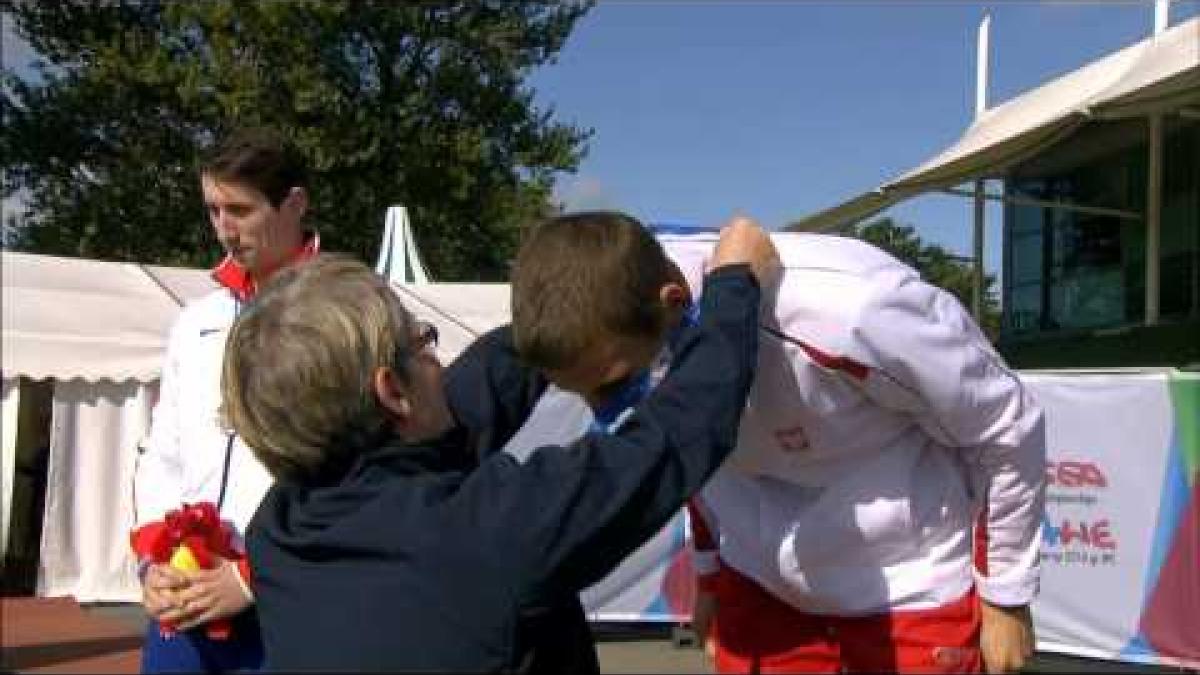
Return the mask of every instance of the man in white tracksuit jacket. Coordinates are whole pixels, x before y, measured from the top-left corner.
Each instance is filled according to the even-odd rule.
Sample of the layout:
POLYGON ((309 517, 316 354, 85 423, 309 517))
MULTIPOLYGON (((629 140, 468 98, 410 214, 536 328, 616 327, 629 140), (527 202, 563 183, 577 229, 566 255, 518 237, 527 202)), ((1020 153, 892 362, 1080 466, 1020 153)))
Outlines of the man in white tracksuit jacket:
POLYGON ((317 255, 318 236, 305 230, 301 221, 307 209, 306 170, 300 157, 276 134, 261 130, 246 130, 232 134, 214 149, 201 171, 201 187, 210 222, 227 255, 212 275, 221 287, 184 308, 171 331, 149 437, 138 460, 134 490, 136 524, 132 537, 143 586, 143 603, 151 619, 142 651, 142 672, 188 671, 209 672, 255 669, 261 664, 262 650, 241 536, 273 479, 240 439, 224 428, 219 419, 221 369, 226 339, 240 309, 278 268, 317 255), (169 511, 200 502, 211 503, 234 532, 234 546, 243 557, 220 561, 216 568, 188 573, 154 562, 148 551, 169 511), (202 627, 217 619, 233 619, 232 637, 221 640, 208 639, 202 627), (179 627, 176 635, 165 635, 158 629, 160 620, 179 627))
MULTIPOLYGON (((847 237, 791 233, 773 235, 785 270, 774 301, 764 302, 763 331, 756 381, 740 429, 739 448, 691 505, 700 591, 697 606, 698 628, 707 631, 714 604, 717 616, 710 630, 720 672, 883 670, 955 672, 1017 669, 1034 646, 1027 606, 1037 592, 1045 455, 1042 411, 953 296, 922 281, 916 272, 873 246, 847 237)), ((681 273, 688 292, 697 289, 715 237, 663 235, 662 245, 681 273)), ((588 386, 569 379, 565 387, 589 398, 588 386)), ((521 292, 519 267, 514 273, 514 312, 521 292)), ((610 293, 621 283, 608 278, 600 286, 610 293)), ((520 348, 521 315, 513 314, 520 348)))

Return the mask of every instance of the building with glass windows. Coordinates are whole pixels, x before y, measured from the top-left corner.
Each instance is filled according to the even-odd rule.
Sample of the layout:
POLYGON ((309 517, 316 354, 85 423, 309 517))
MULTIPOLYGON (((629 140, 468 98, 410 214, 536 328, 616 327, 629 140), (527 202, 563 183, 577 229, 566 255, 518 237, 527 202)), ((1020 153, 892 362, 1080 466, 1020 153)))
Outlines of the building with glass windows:
POLYGON ((916 195, 939 192, 975 199, 975 252, 976 268, 981 270, 984 200, 1003 201, 1002 327, 997 346, 1016 368, 1071 368, 1145 366, 1200 367, 1200 16, 1171 27, 993 107, 983 110, 954 145, 889 183, 790 225, 790 230, 835 231, 916 195), (1004 186, 989 193, 988 184, 1004 186))
MULTIPOLYGON (((910 197, 935 192, 964 196, 974 201, 975 312, 979 312, 985 225, 1003 228, 1001 297, 1003 313, 997 346, 1044 411, 1046 423, 1046 498, 1043 511, 1041 589, 1033 610, 1038 652, 1087 657, 1073 667, 1095 671, 1096 659, 1187 669, 1200 666, 1200 635, 1194 628, 1200 577, 1195 548, 1200 526, 1200 433, 1195 422, 1200 402, 1200 17, 1168 27, 1166 0, 1155 2, 1155 33, 1149 37, 988 109, 979 94, 976 118, 953 146, 885 185, 792 225, 793 230, 836 231, 910 197), (986 200, 1002 202, 1002 222, 984 223, 986 200), (1099 548, 1091 526, 1114 538, 1099 548), (1095 475, 1092 488, 1072 473, 1084 470, 1095 475), (1086 602, 1079 600, 1094 588, 1112 589, 1086 602)), ((979 43, 986 45, 986 18, 979 43)))
POLYGON ((1157 321, 1147 322, 1147 233, 1149 138, 1151 127, 1145 118, 1094 122, 1009 170, 1005 177, 1004 244, 1001 351, 1018 367, 1165 365, 1200 364, 1200 111, 1184 108, 1162 116, 1162 172, 1159 216, 1157 321), (1057 208, 1047 203, 1077 204, 1084 208, 1057 208))

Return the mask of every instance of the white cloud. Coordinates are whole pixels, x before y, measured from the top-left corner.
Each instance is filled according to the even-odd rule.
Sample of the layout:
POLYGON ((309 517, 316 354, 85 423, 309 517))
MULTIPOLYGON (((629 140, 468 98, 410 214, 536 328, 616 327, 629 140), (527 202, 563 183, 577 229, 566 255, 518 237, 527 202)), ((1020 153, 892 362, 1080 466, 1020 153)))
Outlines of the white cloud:
POLYGON ((616 199, 601 181, 591 176, 575 176, 559 182, 556 186, 556 200, 563 204, 564 211, 568 212, 592 210, 609 210, 618 208, 616 199))

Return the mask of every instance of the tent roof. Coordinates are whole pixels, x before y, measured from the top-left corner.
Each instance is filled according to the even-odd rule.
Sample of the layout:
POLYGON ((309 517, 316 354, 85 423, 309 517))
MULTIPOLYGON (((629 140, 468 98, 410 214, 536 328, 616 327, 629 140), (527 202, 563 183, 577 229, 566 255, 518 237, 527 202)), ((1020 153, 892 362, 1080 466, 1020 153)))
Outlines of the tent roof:
MULTIPOLYGON (((3 345, 1 369, 5 379, 20 376, 38 379, 126 380, 151 381, 158 378, 170 327, 183 305, 217 288, 207 270, 178 268, 57 257, 4 251, 0 261, 3 271, 3 345)), ((509 320, 509 288, 507 284, 415 284, 394 286, 406 307, 418 317, 436 324, 440 332, 439 355, 447 364, 477 336, 509 320)))
POLYGON ((790 229, 814 231, 827 230, 858 221, 903 200, 920 193, 952 187, 974 179, 1002 176, 1006 169, 1066 137, 1090 119, 1116 119, 1200 105, 1200 16, 1100 59, 1020 95, 983 113, 955 144, 915 168, 876 189, 791 224, 790 229))
POLYGON ((180 303, 195 297, 201 285, 194 277, 207 275, 203 270, 169 270, 133 264, 47 256, 4 251, 2 255, 3 335, 2 371, 5 378, 20 376, 38 379, 133 380, 147 381, 157 379, 169 326, 179 311, 180 303))
POLYGON ((508 322, 510 317, 510 286, 505 283, 438 283, 434 284, 393 284, 406 308, 418 318, 435 324, 439 331, 438 357, 447 364, 469 345, 475 338, 491 329, 508 322))
POLYGON ((150 265, 143 265, 143 269, 153 280, 165 290, 180 307, 195 299, 203 296, 219 287, 212 275, 210 270, 186 268, 179 268, 150 265))

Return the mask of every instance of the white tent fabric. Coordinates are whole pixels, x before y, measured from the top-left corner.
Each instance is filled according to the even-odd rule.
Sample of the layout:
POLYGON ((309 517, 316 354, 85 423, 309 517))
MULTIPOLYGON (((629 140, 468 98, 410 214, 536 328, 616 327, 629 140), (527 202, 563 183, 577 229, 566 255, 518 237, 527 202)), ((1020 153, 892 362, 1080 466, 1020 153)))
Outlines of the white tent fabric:
POLYGON ((2 253, 3 281, 3 341, 2 368, 5 378, 23 376, 35 379, 132 380, 147 382, 157 379, 168 329, 180 307, 141 265, 6 252, 2 253))
POLYGON ((392 206, 387 209, 384 232, 376 267, 376 273, 395 284, 430 283, 430 278, 419 254, 406 208, 401 206, 392 206))
MULTIPOLYGON (((10 511, 8 500, 13 474, 19 377, 54 378, 53 421, 37 593, 41 595, 72 595, 81 601, 121 602, 135 600, 140 596, 126 537, 132 524, 132 480, 138 440, 148 431, 151 410, 168 332, 181 306, 216 288, 207 270, 158 267, 7 252, 3 254, 3 434, 4 540, 10 511)), ((407 308, 440 328, 439 356, 448 363, 478 335, 509 320, 508 286, 504 284, 422 284, 394 286, 407 308)))
POLYGON ((18 377, 55 380, 50 448, 37 592, 41 595, 72 595, 82 601, 130 601, 140 597, 126 541, 133 511, 129 502, 136 441, 147 431, 153 390, 159 376, 167 335, 181 305, 206 293, 214 285, 206 271, 2 252, 3 280, 4 468, 4 537, 6 542, 14 464, 9 454, 15 444, 18 377))
POLYGON ((202 269, 181 268, 147 265, 142 268, 160 287, 170 295, 173 301, 180 307, 193 300, 200 298, 219 287, 213 278, 210 270, 202 269))
POLYGON ((449 363, 478 336, 509 321, 510 311, 509 285, 501 283, 471 283, 393 284, 402 302, 416 318, 430 322, 437 326, 439 333, 438 355, 443 363, 449 363))
POLYGON ((18 385, 18 379, 3 379, 2 386, 2 405, 0 405, 0 452, 2 452, 0 464, 0 474, 3 478, 0 482, 0 558, 7 553, 8 537, 11 520, 11 508, 14 482, 12 478, 15 472, 18 411, 20 389, 18 385))
POLYGON ((129 549, 128 533, 133 525, 132 480, 137 455, 136 445, 148 429, 153 397, 152 387, 136 381, 95 383, 75 380, 56 382, 53 401, 53 422, 38 576, 37 594, 43 596, 74 596, 79 602, 132 602, 141 600, 140 586, 134 573, 135 561, 129 549))
POLYGON ((1107 56, 1016 97, 983 113, 954 145, 915 168, 872 191, 791 224, 790 229, 817 231, 834 229, 860 220, 919 193, 951 187, 976 179, 1001 176, 1006 169, 1064 138, 1090 119, 1116 119, 1200 105, 1200 16, 1107 56))

